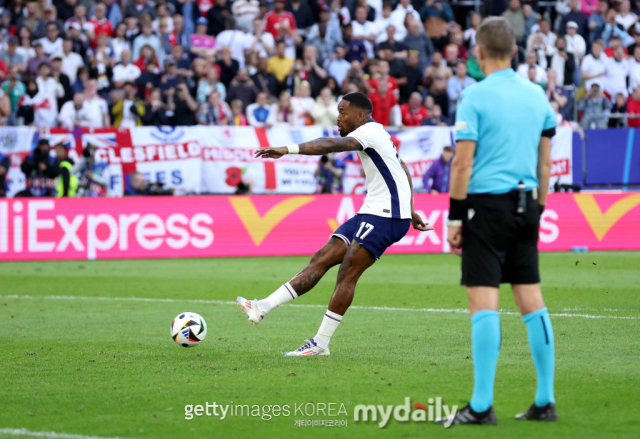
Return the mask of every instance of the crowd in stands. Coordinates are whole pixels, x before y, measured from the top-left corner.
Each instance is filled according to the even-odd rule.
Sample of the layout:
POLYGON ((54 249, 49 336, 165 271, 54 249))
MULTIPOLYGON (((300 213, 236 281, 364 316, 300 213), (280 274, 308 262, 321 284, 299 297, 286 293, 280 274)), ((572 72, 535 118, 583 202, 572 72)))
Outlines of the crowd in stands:
POLYGON ((541 7, 536 0, 497 0, 481 2, 479 14, 470 7, 453 7, 447 0, 156 0, 0 0, 0 117, 4 125, 34 125, 40 127, 131 127, 147 125, 231 125, 238 126, 311 125, 334 126, 337 115, 336 102, 346 93, 357 91, 368 93, 374 106, 374 119, 388 126, 449 126, 455 119, 456 104, 462 90, 484 79, 477 60, 475 33, 483 16, 502 15, 515 27, 519 49, 512 66, 521 76, 543 87, 562 124, 580 117, 584 127, 640 126, 640 119, 609 118, 610 114, 640 114, 640 26, 636 1, 623 0, 558 0, 553 7, 541 7))

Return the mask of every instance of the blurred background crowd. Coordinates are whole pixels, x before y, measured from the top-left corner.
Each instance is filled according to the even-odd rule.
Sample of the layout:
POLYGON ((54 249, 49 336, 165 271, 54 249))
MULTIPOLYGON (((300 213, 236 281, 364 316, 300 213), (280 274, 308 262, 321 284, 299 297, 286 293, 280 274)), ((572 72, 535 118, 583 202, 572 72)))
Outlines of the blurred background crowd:
POLYGON ((147 125, 229 125, 272 126, 277 124, 334 126, 337 115, 336 103, 343 94, 355 91, 368 92, 374 106, 374 119, 391 126, 452 125, 459 93, 484 77, 476 61, 475 32, 484 15, 503 15, 516 27, 519 50, 512 66, 520 75, 542 86, 557 112, 559 124, 581 124, 585 127, 640 126, 640 120, 628 115, 640 113, 640 28, 636 1, 563 0, 544 2, 524 0, 455 1, 437 0, 233 0, 0 0, 0 119, 4 125, 34 125, 40 127, 131 127, 147 125))

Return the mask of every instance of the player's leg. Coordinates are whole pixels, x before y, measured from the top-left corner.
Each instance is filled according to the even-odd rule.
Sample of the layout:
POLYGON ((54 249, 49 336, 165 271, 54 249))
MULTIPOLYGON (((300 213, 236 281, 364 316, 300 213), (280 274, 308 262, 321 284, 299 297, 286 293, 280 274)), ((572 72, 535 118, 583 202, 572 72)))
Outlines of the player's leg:
POLYGON ((555 353, 554 342, 554 334, 548 311, 543 301, 540 284, 513 284, 514 298, 523 316, 523 320, 527 327, 528 339, 537 374, 537 385, 534 404, 530 407, 528 411, 517 415, 516 420, 533 420, 556 421, 558 417, 555 407, 554 386, 555 353))
POLYGON ((332 235, 327 243, 315 253, 308 265, 288 282, 282 285, 267 297, 261 300, 249 300, 240 296, 235 301, 253 325, 259 324, 271 310, 297 298, 312 289, 330 268, 341 263, 344 257, 359 222, 358 214, 340 226, 332 235))
POLYGON ((295 351, 286 353, 287 356, 312 355, 329 355, 328 347, 330 340, 352 302, 357 281, 367 268, 374 264, 387 248, 404 237, 409 229, 411 223, 409 219, 403 220, 378 217, 370 215, 360 215, 359 224, 352 241, 339 269, 336 285, 329 305, 316 336, 309 340, 300 348, 295 351))

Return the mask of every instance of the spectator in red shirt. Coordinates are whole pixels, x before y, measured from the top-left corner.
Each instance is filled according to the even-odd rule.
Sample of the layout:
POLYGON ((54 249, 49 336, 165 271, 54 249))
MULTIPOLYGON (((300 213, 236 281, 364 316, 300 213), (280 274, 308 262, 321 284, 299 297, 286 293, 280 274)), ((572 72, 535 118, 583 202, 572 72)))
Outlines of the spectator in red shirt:
POLYGON ((388 91, 394 94, 397 98, 399 93, 398 88, 397 80, 389 75, 390 69, 389 62, 382 60, 377 63, 377 67, 379 74, 375 77, 367 81, 372 90, 377 90, 379 82, 383 81, 387 83, 388 87, 388 91))
POLYGON ((292 13, 284 10, 285 4, 284 0, 275 0, 274 5, 274 11, 269 12, 264 16, 265 24, 265 31, 271 33, 275 39, 281 36, 280 29, 286 30, 290 29, 295 30, 297 29, 295 18, 292 13))
MULTIPOLYGON (((627 104, 627 113, 632 114, 636 114, 640 115, 640 87, 637 87, 629 97, 627 104)), ((640 118, 628 118, 628 127, 640 127, 640 118)))
POLYGON ((372 103, 373 109, 372 117, 377 122, 385 126, 390 125, 390 118, 393 106, 397 105, 397 101, 393 93, 388 90, 388 83, 385 81, 379 81, 377 85, 377 89, 370 93, 369 97, 372 103))
POLYGON ((100 34, 105 34, 109 37, 113 37, 113 29, 112 25, 106 17, 106 6, 102 3, 97 3, 94 9, 94 15, 89 22, 93 25, 94 29, 94 38, 90 46, 94 49, 97 45, 97 39, 100 34))
POLYGON ((402 122, 404 126, 422 126, 422 121, 428 117, 428 112, 426 108, 421 105, 422 97, 419 92, 413 92, 410 96, 408 103, 402 104, 400 107, 402 118, 402 122))

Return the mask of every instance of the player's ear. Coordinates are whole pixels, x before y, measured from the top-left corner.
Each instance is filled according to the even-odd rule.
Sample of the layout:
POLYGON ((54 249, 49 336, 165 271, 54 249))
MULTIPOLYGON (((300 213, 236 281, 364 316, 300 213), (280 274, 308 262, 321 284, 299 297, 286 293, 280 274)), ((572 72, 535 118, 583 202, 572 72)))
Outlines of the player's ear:
POLYGON ((516 57, 518 53, 518 49, 517 45, 514 45, 510 60, 511 59, 512 60, 516 57))

